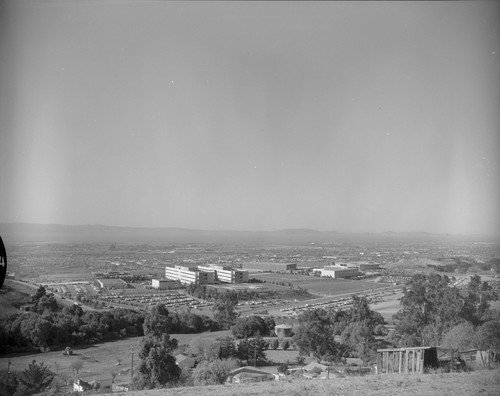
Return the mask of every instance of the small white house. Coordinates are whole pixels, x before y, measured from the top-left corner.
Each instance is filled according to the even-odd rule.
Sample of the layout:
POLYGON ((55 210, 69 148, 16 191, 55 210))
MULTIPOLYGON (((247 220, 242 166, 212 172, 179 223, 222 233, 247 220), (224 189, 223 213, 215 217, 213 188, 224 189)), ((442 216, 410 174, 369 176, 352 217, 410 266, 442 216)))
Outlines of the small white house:
POLYGON ((112 393, 112 386, 113 378, 108 374, 104 374, 99 376, 94 376, 88 377, 84 379, 78 378, 73 384, 73 391, 82 392, 93 390, 99 391, 101 393, 112 393))

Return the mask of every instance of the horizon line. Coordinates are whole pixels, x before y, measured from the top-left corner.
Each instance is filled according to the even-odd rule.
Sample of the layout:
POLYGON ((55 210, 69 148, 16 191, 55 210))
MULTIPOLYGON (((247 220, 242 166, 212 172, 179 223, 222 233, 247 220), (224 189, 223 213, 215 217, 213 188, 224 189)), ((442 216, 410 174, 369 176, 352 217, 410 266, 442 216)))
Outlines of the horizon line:
POLYGON ((0 222, 0 225, 23 225, 46 226, 75 227, 94 227, 115 228, 130 229, 153 230, 179 230, 196 232, 233 233, 276 233, 290 231, 298 231, 320 233, 329 233, 353 235, 363 235, 370 234, 374 235, 389 234, 426 234, 430 236, 444 236, 467 237, 477 236, 498 238, 499 235, 484 233, 480 233, 460 234, 445 232, 413 231, 395 231, 391 230, 381 231, 349 231, 321 230, 304 227, 275 229, 271 230, 238 230, 224 229, 220 230, 214 229, 194 228, 171 226, 142 226, 120 225, 112 225, 96 223, 94 224, 74 224, 52 223, 46 223, 26 222, 23 221, 19 222, 0 222))

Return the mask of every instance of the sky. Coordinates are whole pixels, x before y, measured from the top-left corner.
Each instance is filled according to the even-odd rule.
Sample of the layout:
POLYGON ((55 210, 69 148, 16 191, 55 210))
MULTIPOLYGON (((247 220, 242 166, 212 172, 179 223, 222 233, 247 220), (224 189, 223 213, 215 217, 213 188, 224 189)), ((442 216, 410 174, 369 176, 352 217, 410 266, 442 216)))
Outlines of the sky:
POLYGON ((500 58, 500 2, 479 1, 411 2, 236 2, 92 1, 17 1, 0 2, 0 222, 21 222, 262 231, 295 228, 352 232, 423 232, 461 234, 500 234, 500 58))

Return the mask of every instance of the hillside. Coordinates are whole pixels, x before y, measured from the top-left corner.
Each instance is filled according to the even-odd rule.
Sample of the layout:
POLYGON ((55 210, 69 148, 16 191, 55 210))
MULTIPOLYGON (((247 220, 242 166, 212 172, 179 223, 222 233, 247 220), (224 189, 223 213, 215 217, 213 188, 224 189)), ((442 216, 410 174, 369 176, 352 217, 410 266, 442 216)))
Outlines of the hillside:
POLYGON ((126 396, 161 396, 192 395, 217 396, 250 395, 269 396, 273 395, 294 396, 350 395, 354 396, 392 396, 396 394, 405 395, 413 394, 418 395, 451 395, 458 396, 481 395, 498 395, 500 391, 500 369, 485 370, 468 373, 453 373, 414 375, 371 375, 363 377, 354 377, 336 378, 329 380, 298 380, 278 382, 274 381, 262 383, 178 388, 127 392, 126 396))
POLYGON ((439 261, 426 258, 412 258, 408 259, 402 259, 396 262, 392 263, 384 264, 384 268, 394 270, 411 270, 423 272, 427 272, 433 270, 431 266, 438 267, 442 265, 439 261))

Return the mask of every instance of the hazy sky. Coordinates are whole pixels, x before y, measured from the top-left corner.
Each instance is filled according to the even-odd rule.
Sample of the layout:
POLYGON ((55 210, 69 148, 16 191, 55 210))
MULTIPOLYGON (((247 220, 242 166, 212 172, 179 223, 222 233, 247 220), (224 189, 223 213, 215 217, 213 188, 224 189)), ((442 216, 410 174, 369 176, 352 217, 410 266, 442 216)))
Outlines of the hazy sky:
POLYGON ((0 41, 0 222, 21 222, 198 228, 221 230, 272 230, 286 228, 308 228, 351 232, 416 231, 459 233, 500 233, 500 2, 294 2, 14 1, 1 3, 0 41))

